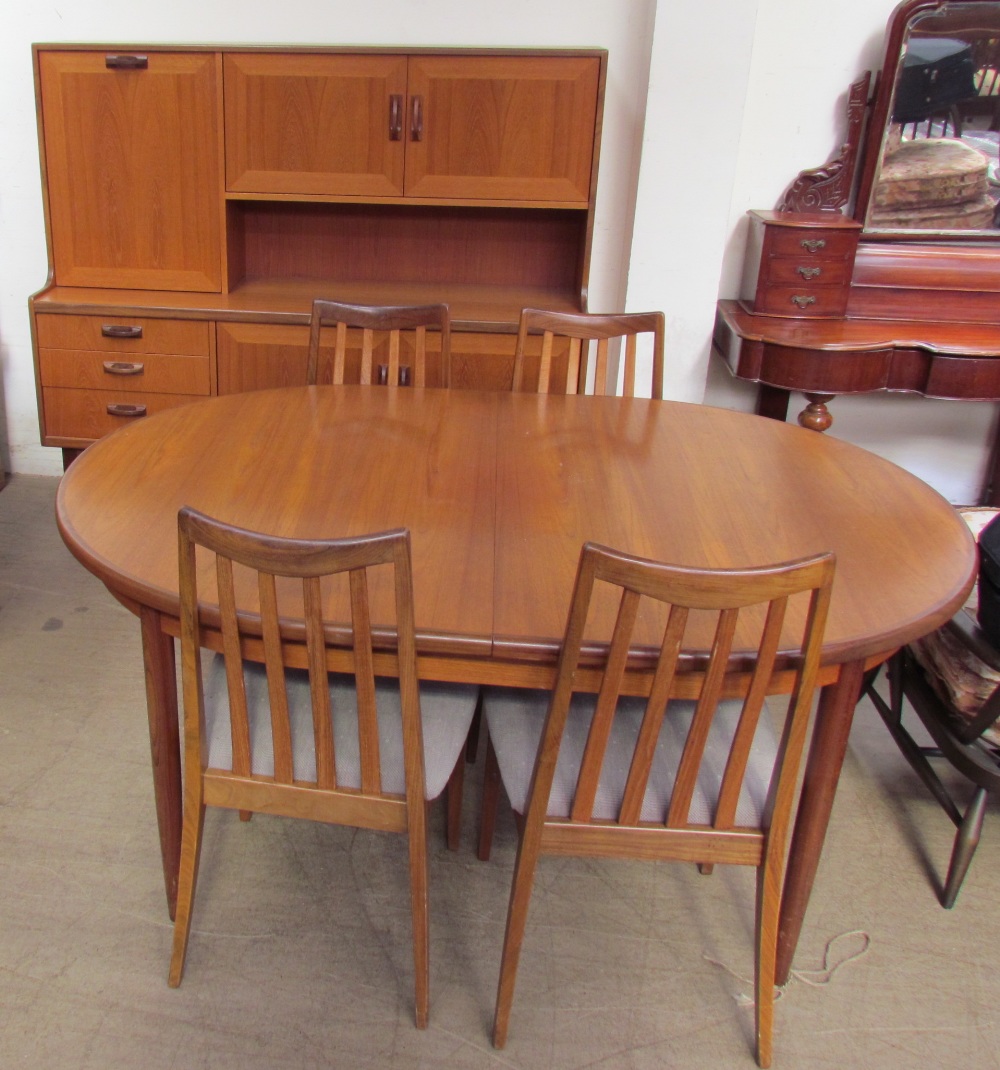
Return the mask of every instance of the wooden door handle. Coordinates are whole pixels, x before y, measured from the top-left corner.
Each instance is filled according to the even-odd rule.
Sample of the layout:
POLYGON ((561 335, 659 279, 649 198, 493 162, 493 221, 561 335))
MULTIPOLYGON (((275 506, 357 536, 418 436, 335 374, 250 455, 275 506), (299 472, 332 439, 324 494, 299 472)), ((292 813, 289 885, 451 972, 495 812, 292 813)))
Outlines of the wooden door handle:
POLYGON ((411 141, 418 142, 422 140, 423 128, 422 96, 413 96, 411 103, 411 113, 410 136, 411 141))
POLYGON ((146 405, 142 404, 116 403, 108 403, 106 412, 110 415, 131 418, 146 416, 146 405))
POLYGON ((403 98, 401 94, 391 94, 389 100, 389 141, 398 141, 402 139, 403 112, 403 98))
POLYGON ((105 57, 106 68, 114 70, 143 70, 148 68, 148 57, 145 55, 129 54, 107 54, 105 57))

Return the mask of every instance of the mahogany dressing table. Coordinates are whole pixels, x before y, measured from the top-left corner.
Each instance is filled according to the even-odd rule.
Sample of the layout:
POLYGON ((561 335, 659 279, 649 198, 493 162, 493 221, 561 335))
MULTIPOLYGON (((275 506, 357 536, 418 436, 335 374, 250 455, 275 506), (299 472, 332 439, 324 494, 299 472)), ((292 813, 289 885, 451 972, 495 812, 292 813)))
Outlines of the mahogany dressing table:
MULTIPOLYGON (((756 413, 784 421, 791 391, 804 393, 809 404, 798 416, 800 425, 822 432, 833 424, 828 402, 837 395, 885 390, 913 392, 930 398, 1000 401, 1000 229, 994 221, 995 204, 1000 196, 1000 4, 992 0, 905 0, 894 11, 887 30, 885 61, 869 103, 867 73, 850 88, 847 138, 836 156, 822 168, 800 172, 776 212, 750 212, 750 228, 741 297, 718 303, 712 346, 735 377, 757 383, 756 413)), ((983 504, 1000 505, 1000 439, 997 435, 981 497, 983 504)))

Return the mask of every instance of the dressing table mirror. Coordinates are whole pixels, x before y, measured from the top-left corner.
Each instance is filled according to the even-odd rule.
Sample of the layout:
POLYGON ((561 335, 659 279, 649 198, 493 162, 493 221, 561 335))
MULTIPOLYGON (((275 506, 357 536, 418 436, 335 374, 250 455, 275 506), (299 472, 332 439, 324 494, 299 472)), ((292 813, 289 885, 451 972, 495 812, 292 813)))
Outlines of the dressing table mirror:
MULTIPOLYGON (((903 391, 936 398, 1000 401, 1000 0, 903 0, 888 21, 883 67, 874 80, 866 74, 850 88, 845 142, 826 165, 799 173, 774 211, 750 211, 746 259, 740 299, 719 301, 713 345, 736 377, 757 383, 757 413, 785 420, 791 391, 804 393, 808 403, 797 419, 804 426, 823 432, 834 422, 828 404, 838 394, 903 391)), ((980 501, 1000 505, 1000 452, 996 444, 980 501)))

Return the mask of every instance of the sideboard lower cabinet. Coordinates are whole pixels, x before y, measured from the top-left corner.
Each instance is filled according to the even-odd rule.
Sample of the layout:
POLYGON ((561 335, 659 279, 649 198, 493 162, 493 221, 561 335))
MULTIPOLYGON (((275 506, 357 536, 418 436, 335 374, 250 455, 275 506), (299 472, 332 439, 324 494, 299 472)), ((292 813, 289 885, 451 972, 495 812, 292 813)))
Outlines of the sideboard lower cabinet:
MULTIPOLYGON (((76 451, 125 420, 192 397, 286 385, 304 381, 309 310, 315 296, 363 304, 449 303, 453 326, 452 385, 463 388, 508 389, 519 309, 528 306, 570 311, 585 309, 607 59, 603 50, 380 49, 58 45, 33 46, 50 279, 31 299, 42 443, 76 451), (100 328, 141 325, 142 339, 101 335, 100 328), (198 331, 198 353, 175 344, 186 325, 198 331), (119 360, 117 346, 130 344, 143 360, 119 360), (142 372, 108 371, 115 364, 142 363, 142 372), (82 323, 99 334, 81 342, 82 323)), ((438 372, 431 354, 430 382, 438 372)))

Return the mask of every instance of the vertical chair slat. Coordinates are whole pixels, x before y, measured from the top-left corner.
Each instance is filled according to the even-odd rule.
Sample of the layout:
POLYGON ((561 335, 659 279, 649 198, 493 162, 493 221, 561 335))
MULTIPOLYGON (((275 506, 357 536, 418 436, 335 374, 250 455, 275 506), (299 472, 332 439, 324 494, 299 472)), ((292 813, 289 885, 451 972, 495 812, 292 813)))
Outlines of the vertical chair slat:
POLYGON ((600 338, 597 343, 594 382, 594 395, 605 395, 609 393, 608 372, 608 338, 600 338))
POLYGON ((339 321, 336 326, 334 362, 332 380, 333 384, 340 384, 344 383, 345 372, 347 341, 347 328, 345 323, 339 321))
POLYGON ((626 337, 624 364, 623 393, 626 396, 634 396, 635 391, 637 335, 631 334, 626 337))
POLYGON ((783 597, 770 602, 750 686, 744 699, 739 721, 731 746, 720 788, 714 823, 715 828, 726 829, 733 827, 744 776, 774 667, 788 600, 783 597))
POLYGON ((387 373, 387 383, 390 387, 399 385, 400 352, 400 334, 399 330, 391 330, 389 333, 389 355, 387 373))
POLYGON ((552 343, 553 337, 551 332, 545 332, 543 336, 539 367, 538 393, 548 393, 550 388, 551 359, 552 343))
POLYGON ((566 394, 577 393, 579 388, 581 360, 581 339, 572 339, 570 343, 567 361, 564 391, 566 394))
POLYGON ((611 732, 618 698, 625 670, 640 597, 632 590, 623 590, 608 658, 603 674, 601 685, 583 756, 571 813, 571 821, 587 821, 592 817, 593 807, 608 740, 611 732))
POLYGON ((216 571, 222 629, 223 646, 230 714, 230 722, 233 762, 233 770, 241 775, 248 775, 252 767, 245 685, 242 656, 235 601, 232 562, 227 558, 216 555, 216 571))
POLYGON ((274 778, 279 783, 291 783, 294 775, 287 695, 279 624, 275 578, 267 572, 258 572, 265 665, 271 714, 272 739, 274 754, 274 778))
POLYGON ((362 351, 359 381, 361 385, 370 385, 372 381, 373 347, 373 341, 374 337, 372 329, 368 328, 364 328, 362 332, 362 351))
POLYGON ((628 826, 638 823, 655 752, 676 670, 677 662, 689 614, 686 607, 673 605, 670 609, 657 667, 629 771, 619 816, 619 823, 628 826))
POLYGON ((336 788, 336 768, 328 671, 326 665, 320 581, 318 577, 305 577, 303 581, 303 595, 315 752, 316 757, 317 787, 331 789, 336 788))
POLYGON ((381 779, 370 612, 366 572, 362 568, 350 571, 351 610, 352 614, 355 682, 357 696, 359 747, 362 791, 377 794, 381 789, 381 779))
POLYGON ((675 781, 666 823, 671 828, 683 827, 688 822, 690 807, 697 781, 705 746, 721 693, 738 615, 737 609, 725 609, 720 612, 707 671, 687 735, 675 781))
MULTIPOLYGON (((414 354, 415 366, 413 374, 413 386, 423 388, 426 384, 426 327, 422 325, 416 328, 415 333, 414 354)), ((442 379, 446 376, 443 368, 442 369, 442 379)), ((451 385, 444 381, 444 386, 451 385)))

